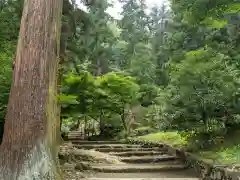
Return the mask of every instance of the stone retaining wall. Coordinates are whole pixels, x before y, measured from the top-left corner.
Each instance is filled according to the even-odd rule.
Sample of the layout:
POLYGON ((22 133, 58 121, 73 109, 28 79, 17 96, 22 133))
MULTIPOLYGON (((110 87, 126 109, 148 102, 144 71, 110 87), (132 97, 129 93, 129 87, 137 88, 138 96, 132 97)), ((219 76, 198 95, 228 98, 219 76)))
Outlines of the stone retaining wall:
POLYGON ((240 180, 240 167, 234 166, 231 167, 227 165, 217 165, 207 162, 203 160, 191 153, 187 152, 186 152, 182 149, 173 148, 172 146, 162 143, 150 142, 139 140, 128 140, 129 143, 140 144, 151 146, 157 146, 166 149, 170 154, 174 154, 180 158, 188 167, 194 168, 194 169, 199 176, 200 179, 207 180, 240 180))

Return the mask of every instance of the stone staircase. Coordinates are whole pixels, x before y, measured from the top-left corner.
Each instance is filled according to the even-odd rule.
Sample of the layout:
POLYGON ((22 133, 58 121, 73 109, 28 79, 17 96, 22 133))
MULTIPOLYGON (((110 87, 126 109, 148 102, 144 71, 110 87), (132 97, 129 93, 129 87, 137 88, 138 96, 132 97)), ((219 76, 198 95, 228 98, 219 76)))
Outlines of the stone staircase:
POLYGON ((141 180, 156 180, 165 179, 188 180, 192 179, 196 180, 198 179, 194 171, 194 170, 187 168, 176 155, 168 153, 164 146, 160 146, 152 147, 140 145, 132 144, 127 144, 120 141, 85 141, 74 138, 71 140, 75 148, 90 149, 94 149, 94 150, 110 154, 112 156, 116 156, 124 164, 92 164, 92 170, 97 173, 92 174, 92 177, 87 178, 90 180, 122 180, 120 179, 128 180, 132 179, 141 180))
POLYGON ((72 131, 68 133, 67 138, 68 140, 72 141, 77 140, 75 141, 80 141, 84 139, 84 136, 82 132, 78 131, 72 131))

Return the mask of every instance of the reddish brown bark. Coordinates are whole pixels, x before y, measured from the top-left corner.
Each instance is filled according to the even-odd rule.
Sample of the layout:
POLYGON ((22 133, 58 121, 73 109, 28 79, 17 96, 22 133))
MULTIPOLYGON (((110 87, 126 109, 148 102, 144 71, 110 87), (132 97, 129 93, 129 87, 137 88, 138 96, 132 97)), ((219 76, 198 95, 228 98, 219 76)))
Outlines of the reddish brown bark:
POLYGON ((0 150, 1 154, 0 159, 0 179, 9 180, 31 180, 35 179, 40 180, 45 180, 49 179, 54 180, 58 178, 56 162, 57 152, 55 147, 57 130, 57 101, 56 97, 57 91, 57 79, 58 59, 60 31, 60 27, 62 4, 62 0, 25 0, 23 13, 21 23, 16 59, 14 69, 13 79, 4 129, 3 141, 0 150))

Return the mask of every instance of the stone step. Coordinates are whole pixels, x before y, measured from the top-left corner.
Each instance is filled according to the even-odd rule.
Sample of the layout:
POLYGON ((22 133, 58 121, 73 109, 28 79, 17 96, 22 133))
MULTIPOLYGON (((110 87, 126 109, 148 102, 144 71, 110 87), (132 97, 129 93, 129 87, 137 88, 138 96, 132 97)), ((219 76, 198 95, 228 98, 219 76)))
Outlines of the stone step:
POLYGON ((90 141, 82 140, 74 139, 76 140, 71 140, 72 144, 77 144, 81 145, 84 144, 88 145, 97 144, 95 145, 104 144, 122 144, 125 142, 121 141, 90 141))
POLYGON ((153 163, 169 161, 174 161, 180 158, 176 157, 177 156, 171 156, 166 154, 165 155, 155 156, 138 156, 126 157, 122 157, 119 159, 123 162, 128 163, 153 163))
POLYGON ((80 144, 82 145, 76 144, 78 145, 74 144, 74 147, 78 148, 89 149, 104 148, 109 148, 113 149, 118 148, 141 148, 141 145, 124 144, 80 144))
POLYGON ((122 179, 145 179, 145 180, 149 178, 162 178, 160 179, 167 178, 174 178, 174 180, 179 178, 180 179, 187 179, 185 180, 192 179, 197 180, 198 175, 197 174, 193 169, 185 169, 187 170, 183 170, 171 172, 152 172, 148 173, 144 172, 132 173, 103 173, 99 172, 95 173, 94 172, 89 175, 88 177, 92 179, 92 178, 96 177, 101 179, 113 179, 111 180, 117 179, 115 180, 122 179))
POLYGON ((138 151, 148 151, 152 150, 157 151, 164 151, 158 148, 126 148, 122 147, 120 148, 95 148, 96 151, 105 152, 107 153, 112 152, 123 152, 138 151))
POLYGON ((93 170, 97 172, 112 173, 129 173, 148 172, 167 172, 171 171, 172 172, 186 169, 187 167, 183 165, 179 164, 175 164, 169 165, 171 164, 166 165, 158 164, 123 164, 105 165, 102 164, 98 165, 92 165, 92 170, 93 170))
POLYGON ((68 136, 73 136, 71 137, 75 136, 77 137, 81 136, 81 137, 85 135, 81 134, 76 134, 70 133, 72 134, 68 134, 68 136))
POLYGON ((87 180, 199 180, 199 178, 173 178, 175 179, 171 178, 164 178, 166 177, 160 178, 148 178, 150 177, 144 178, 124 178, 120 177, 106 178, 96 178, 92 177, 94 178, 87 178, 87 180))
POLYGON ((84 137, 67 137, 68 142, 69 141, 76 140, 80 140, 80 139, 84 140, 84 137))
POLYGON ((84 138, 84 136, 80 135, 79 136, 73 135, 75 136, 69 135, 67 136, 68 140, 68 141, 79 140, 83 140, 84 138))
POLYGON ((76 140, 80 139, 80 140, 85 136, 79 135, 68 135, 67 137, 70 139, 75 139, 73 140, 77 139, 76 140))
POLYGON ((128 152, 114 152, 110 153, 111 155, 123 157, 136 156, 141 156, 156 155, 161 155, 167 153, 163 151, 132 151, 132 152, 130 151, 128 152))
POLYGON ((83 136, 84 134, 83 133, 75 132, 72 132, 68 133, 68 135, 75 136, 81 136, 79 135, 83 136))
POLYGON ((70 132, 67 134, 79 134, 83 135, 85 133, 77 132, 70 132))

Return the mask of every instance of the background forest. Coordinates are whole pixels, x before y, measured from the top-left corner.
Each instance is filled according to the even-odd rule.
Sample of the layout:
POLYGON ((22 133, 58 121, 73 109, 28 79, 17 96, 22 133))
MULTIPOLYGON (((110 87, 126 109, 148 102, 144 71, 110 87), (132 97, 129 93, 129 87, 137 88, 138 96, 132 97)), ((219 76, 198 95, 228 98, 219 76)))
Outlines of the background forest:
MULTIPOLYGON (((147 3, 143 0, 119 0, 122 6, 121 19, 115 19, 105 11, 113 4, 107 0, 81 2, 86 6, 87 11, 80 10, 74 1, 64 0, 61 41, 61 64, 59 82, 59 102, 61 106, 61 113, 62 131, 74 130, 82 125, 85 132, 99 129, 100 137, 119 138, 142 135, 153 132, 166 131, 175 131, 187 133, 197 147, 206 147, 219 143, 218 138, 226 138, 237 132, 240 127, 240 27, 240 4, 233 0, 204 1, 200 0, 174 0, 152 8, 150 12, 146 12, 147 3)), ((23 4, 23 0, 16 1, 12 0, 0 0, 0 121, 2 126, 4 120, 11 83, 12 67, 18 35, 23 4)))

